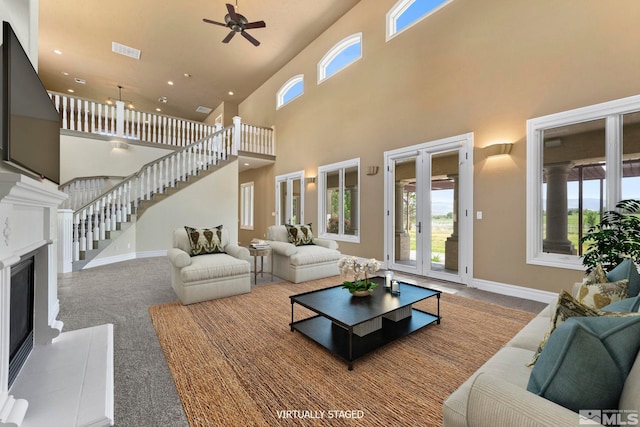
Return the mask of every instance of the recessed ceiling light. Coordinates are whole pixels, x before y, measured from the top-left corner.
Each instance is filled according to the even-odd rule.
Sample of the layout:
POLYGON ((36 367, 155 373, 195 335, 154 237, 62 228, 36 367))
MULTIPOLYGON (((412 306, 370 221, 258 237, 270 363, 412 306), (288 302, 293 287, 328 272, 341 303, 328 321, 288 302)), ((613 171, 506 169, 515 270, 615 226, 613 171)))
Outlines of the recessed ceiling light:
POLYGON ((156 112, 157 110, 158 112, 163 111, 159 108, 156 108, 156 112))
POLYGON ((167 84, 170 85, 174 85, 173 81, 168 81, 167 84))
POLYGON ((69 73, 64 71, 60 73, 63 75, 66 76, 70 75, 69 74, 69 73))
POLYGON ((66 90, 70 93, 74 93, 75 91, 72 89, 71 89, 66 90))
POLYGON ((184 77, 187 78, 191 77, 191 74, 187 73, 184 73, 184 77))
POLYGON ((228 94, 232 96, 234 95, 234 92, 233 91, 229 91, 228 94))
POLYGON ((243 165, 246 166, 250 166, 250 164, 245 162, 243 165))
POLYGON ((62 53, 63 52, 57 49, 56 48, 53 52, 56 54, 61 55, 62 53))

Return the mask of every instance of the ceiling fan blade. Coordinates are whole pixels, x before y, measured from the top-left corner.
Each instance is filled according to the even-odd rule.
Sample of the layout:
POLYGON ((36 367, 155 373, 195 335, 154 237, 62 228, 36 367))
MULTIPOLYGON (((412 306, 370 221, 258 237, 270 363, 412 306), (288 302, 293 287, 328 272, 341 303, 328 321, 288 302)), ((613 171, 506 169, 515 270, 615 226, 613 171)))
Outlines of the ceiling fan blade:
POLYGON ((235 10, 232 4, 226 4, 227 9, 231 20, 237 23, 239 22, 239 20, 235 10))
POLYGON ((223 26, 227 26, 226 24, 215 21, 209 19, 203 18, 203 21, 206 23, 208 23, 223 26))
POLYGON ((245 29, 249 29, 262 28, 266 27, 266 25, 264 21, 255 21, 257 22, 253 22, 245 24, 244 27, 245 29))
POLYGON ((259 46, 260 44, 260 42, 250 35, 243 30, 241 33, 241 34, 255 46, 259 46))
POLYGON ((231 31, 222 41, 222 43, 229 43, 229 41, 233 38, 236 33, 235 31, 231 31))

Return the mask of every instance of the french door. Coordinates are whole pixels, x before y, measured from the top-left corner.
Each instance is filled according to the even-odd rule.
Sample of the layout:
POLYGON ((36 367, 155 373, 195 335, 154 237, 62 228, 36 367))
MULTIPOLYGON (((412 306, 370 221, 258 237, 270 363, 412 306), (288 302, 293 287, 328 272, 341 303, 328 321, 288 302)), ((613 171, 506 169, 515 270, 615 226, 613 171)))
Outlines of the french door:
POLYGON ((293 173, 276 176, 276 225, 293 224, 300 224, 304 223, 304 171, 299 171, 293 173))
POLYGON ((472 258, 472 163, 473 134, 465 135, 434 141, 385 153, 385 255, 387 266, 394 270, 466 284, 471 276, 472 258))

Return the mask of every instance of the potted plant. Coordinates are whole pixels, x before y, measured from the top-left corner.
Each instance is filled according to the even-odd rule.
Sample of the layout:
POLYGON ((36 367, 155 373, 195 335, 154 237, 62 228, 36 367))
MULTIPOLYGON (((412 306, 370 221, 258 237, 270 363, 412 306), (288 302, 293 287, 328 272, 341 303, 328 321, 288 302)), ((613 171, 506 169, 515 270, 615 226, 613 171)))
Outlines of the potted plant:
POLYGON ((344 281, 343 288, 349 290, 350 293, 355 296, 368 296, 379 284, 368 279, 368 274, 372 274, 379 270, 380 266, 379 262, 373 258, 359 263, 357 257, 353 256, 340 258, 338 265, 342 277, 346 277, 349 272, 353 270, 353 281, 344 281))
POLYGON ((616 206, 617 210, 604 212, 599 224, 590 227, 585 235, 580 239, 580 243, 587 243, 587 248, 582 261, 588 273, 600 263, 605 272, 610 271, 626 258, 631 258, 637 265, 640 261, 640 215, 640 200, 629 199, 620 201, 616 206))

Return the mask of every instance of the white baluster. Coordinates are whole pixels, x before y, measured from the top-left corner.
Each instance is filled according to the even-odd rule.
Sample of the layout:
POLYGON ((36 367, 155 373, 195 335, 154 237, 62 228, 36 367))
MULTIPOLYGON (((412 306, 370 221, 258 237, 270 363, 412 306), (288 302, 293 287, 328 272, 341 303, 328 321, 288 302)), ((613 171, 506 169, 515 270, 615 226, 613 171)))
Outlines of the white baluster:
POLYGON ((86 231, 85 227, 86 221, 86 209, 81 210, 80 225, 80 251, 86 251, 86 231))
POLYGON ((69 129, 68 123, 67 98, 65 95, 62 99, 62 105, 63 103, 62 111, 62 115, 63 129, 69 129))
POLYGON ((92 205, 88 207, 88 213, 87 218, 86 227, 87 233, 86 231, 87 251, 94 249, 93 248, 93 227, 92 223, 93 217, 93 205, 92 205))
POLYGON ((73 216, 73 221, 72 254, 72 258, 74 262, 79 260, 80 241, 79 224, 80 223, 79 218, 79 214, 75 213, 73 216))

